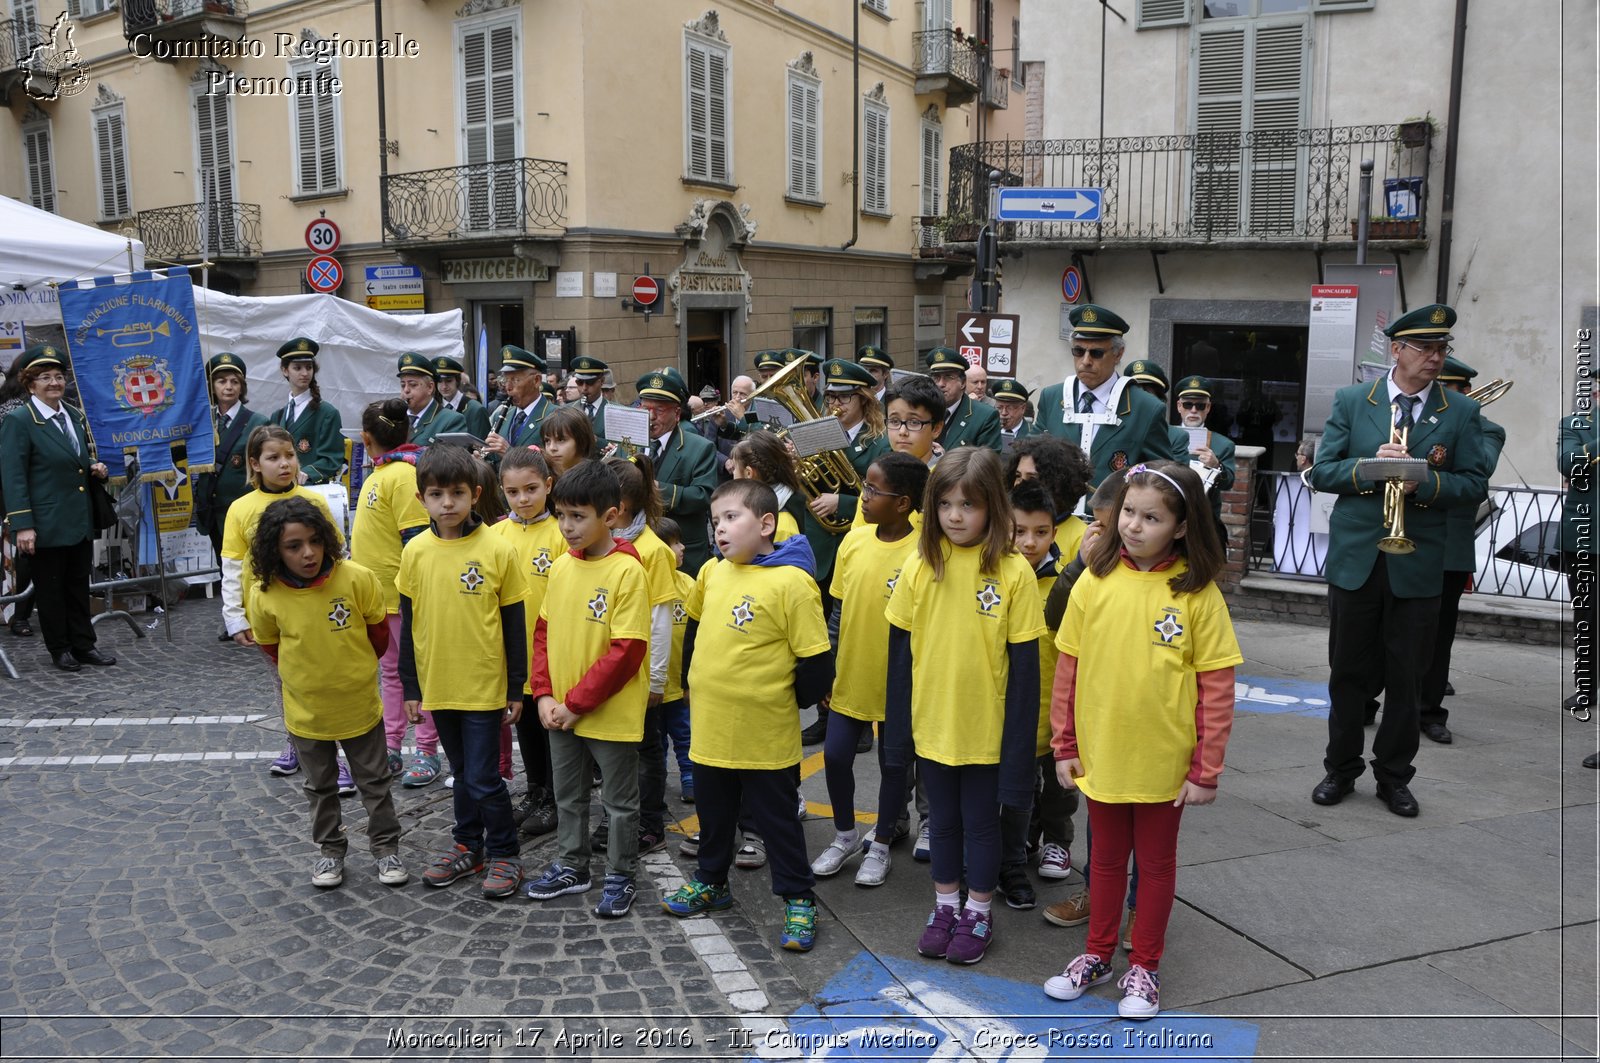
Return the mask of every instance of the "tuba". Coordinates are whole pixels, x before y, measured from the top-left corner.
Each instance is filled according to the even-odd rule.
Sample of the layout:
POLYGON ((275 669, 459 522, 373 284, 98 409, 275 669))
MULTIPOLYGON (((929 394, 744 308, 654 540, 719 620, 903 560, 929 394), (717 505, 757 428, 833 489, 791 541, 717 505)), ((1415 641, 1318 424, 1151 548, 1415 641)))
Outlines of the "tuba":
MULTIPOLYGON (((800 481, 809 501, 828 493, 860 493, 862 486, 860 478, 853 467, 840 451, 828 451, 809 457, 796 459, 800 481)), ((756 390, 749 400, 752 408, 755 398, 766 398, 780 404, 798 421, 817 420, 820 416, 804 386, 803 375, 804 357, 793 361, 756 390)), ((835 515, 826 518, 818 517, 813 512, 813 518, 831 533, 842 534, 850 528, 850 522, 835 515)))
POLYGON ((1467 397, 1477 401, 1481 407, 1490 404, 1510 391, 1514 384, 1513 380, 1496 378, 1488 383, 1468 392, 1467 397))

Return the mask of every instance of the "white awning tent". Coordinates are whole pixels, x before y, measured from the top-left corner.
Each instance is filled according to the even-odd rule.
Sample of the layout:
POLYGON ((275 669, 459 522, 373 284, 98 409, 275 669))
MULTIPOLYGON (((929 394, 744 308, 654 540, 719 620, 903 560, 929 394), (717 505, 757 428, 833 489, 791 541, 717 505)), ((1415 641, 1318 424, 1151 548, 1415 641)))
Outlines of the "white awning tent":
POLYGON ((58 300, 51 283, 144 269, 145 253, 143 242, 67 219, 0 195, 0 322, 21 322, 25 325, 60 325, 58 300))

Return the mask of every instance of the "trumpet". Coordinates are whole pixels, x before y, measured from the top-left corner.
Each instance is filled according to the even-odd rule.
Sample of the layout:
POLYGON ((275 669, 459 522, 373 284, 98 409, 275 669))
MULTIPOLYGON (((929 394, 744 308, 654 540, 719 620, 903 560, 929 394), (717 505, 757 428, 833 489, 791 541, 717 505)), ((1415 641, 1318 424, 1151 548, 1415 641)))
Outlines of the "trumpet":
POLYGON ((1467 392, 1467 397, 1472 399, 1479 403, 1480 407, 1488 405, 1509 392, 1515 384, 1513 380, 1497 378, 1486 384, 1467 392))
MULTIPOLYGON (((1398 478, 1392 478, 1385 481, 1383 505, 1383 519, 1389 531, 1377 544, 1379 550, 1390 554, 1403 555, 1415 552, 1415 542, 1406 537, 1404 524, 1405 480, 1398 478)), ((1408 447, 1409 427, 1398 426, 1399 404, 1391 404, 1391 443, 1404 447, 1408 447)))

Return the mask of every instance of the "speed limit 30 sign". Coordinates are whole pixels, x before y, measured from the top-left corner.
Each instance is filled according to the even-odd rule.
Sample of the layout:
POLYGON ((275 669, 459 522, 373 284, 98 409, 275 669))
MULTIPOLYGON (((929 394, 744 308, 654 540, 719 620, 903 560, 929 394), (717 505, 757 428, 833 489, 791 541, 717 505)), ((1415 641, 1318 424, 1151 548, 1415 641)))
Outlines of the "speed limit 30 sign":
POLYGON ((307 227, 305 233, 305 244, 313 253, 327 256, 337 250, 341 242, 341 234, 337 225, 329 219, 320 218, 311 222, 307 227))

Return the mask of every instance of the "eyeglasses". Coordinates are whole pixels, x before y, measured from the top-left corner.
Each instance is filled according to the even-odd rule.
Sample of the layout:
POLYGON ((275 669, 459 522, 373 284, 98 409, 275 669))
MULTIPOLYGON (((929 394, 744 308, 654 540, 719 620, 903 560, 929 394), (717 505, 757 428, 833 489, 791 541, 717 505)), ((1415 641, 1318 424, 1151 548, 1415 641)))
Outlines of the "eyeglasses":
POLYGON ((880 490, 874 487, 869 483, 863 483, 861 491, 861 495, 863 499, 869 500, 881 497, 908 497, 902 493, 889 492, 880 490))
POLYGON ((824 404, 829 406, 836 405, 844 405, 852 398, 856 397, 853 392, 831 392, 824 395, 824 404))
POLYGON ((1071 349, 1072 356, 1075 360, 1087 357, 1097 360, 1104 358, 1110 352, 1110 348, 1088 348, 1074 345, 1071 349))
POLYGON ((932 427, 934 422, 930 420, 888 418, 887 427, 891 430, 898 430, 921 431, 932 427))
POLYGON ((1179 401, 1180 408, 1192 411, 1199 411, 1208 408, 1210 402, 1184 401, 1179 401))
POLYGON ((1418 343, 1402 339, 1401 344, 1416 350, 1429 354, 1441 352, 1446 358, 1454 353, 1454 346, 1447 344, 1442 345, 1418 343))
POLYGON ((38 382, 47 384, 54 383, 64 384, 66 380, 65 374, 56 372, 58 373, 41 373, 34 379, 38 382))

